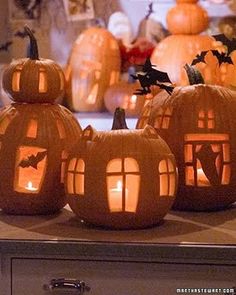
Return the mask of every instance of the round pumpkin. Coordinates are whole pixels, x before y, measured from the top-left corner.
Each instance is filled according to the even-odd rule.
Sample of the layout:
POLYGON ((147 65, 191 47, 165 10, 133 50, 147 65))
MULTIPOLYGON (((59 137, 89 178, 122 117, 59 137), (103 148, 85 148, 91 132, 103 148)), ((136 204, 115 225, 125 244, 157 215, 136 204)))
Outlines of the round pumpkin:
POLYGON ((197 54, 203 51, 214 49, 218 47, 218 45, 212 37, 204 35, 197 35, 206 28, 208 24, 206 12, 198 6, 195 0, 184 0, 176 2, 178 4, 167 13, 168 29, 174 34, 162 40, 155 48, 151 57, 152 63, 156 65, 158 69, 164 72, 167 72, 172 82, 178 85, 188 85, 188 80, 184 70, 184 66, 186 63, 190 64, 197 54))
MULTIPOLYGON (((10 83, 5 83, 5 89, 12 93, 13 99, 19 101, 1 109, 0 115, 0 207, 4 212, 12 214, 46 214, 55 212, 61 209, 66 203, 66 199, 64 189, 64 173, 67 156, 70 149, 75 143, 81 132, 80 126, 69 110, 52 102, 64 91, 63 83, 61 84, 55 78, 55 84, 58 88, 53 92, 48 84, 47 94, 40 94, 36 88, 36 79, 40 72, 36 61, 25 60, 27 66, 32 63, 33 71, 29 80, 25 79, 23 68, 19 78, 9 75, 12 69, 22 64, 22 60, 13 62, 5 71, 3 75, 3 81, 10 83), (19 85, 19 91, 16 90, 12 85, 19 85), (19 84, 14 84, 16 78, 19 84), (12 82, 9 81, 11 76, 12 82), (49 103, 41 103, 46 101, 49 103), (24 95, 28 93, 26 97, 24 95)), ((51 78, 45 79, 44 81, 47 85, 51 78)), ((53 64, 53 68, 58 67, 53 64)))
POLYGON ((185 210, 194 210, 198 211, 209 210, 215 210, 225 208, 236 201, 236 197, 235 193, 236 187, 236 125, 235 117, 236 109, 236 92, 221 86, 200 84, 197 84, 189 86, 181 87, 176 87, 170 96, 164 91, 158 94, 143 110, 137 124, 137 128, 144 128, 146 124, 153 126, 158 132, 163 139, 167 142, 176 158, 179 175, 179 185, 176 200, 174 204, 174 209, 185 210))
POLYGON ((104 109, 104 103, 103 99, 106 89, 111 85, 118 82, 120 73, 120 54, 118 42, 110 32, 103 28, 96 28, 92 27, 81 33, 77 40, 75 42, 71 51, 65 72, 66 78, 66 88, 67 102, 70 108, 75 111, 90 112, 96 112, 104 109))
POLYGON ((198 34, 205 30, 208 26, 209 22, 209 19, 206 10, 204 9, 200 6, 196 4, 196 1, 189 1, 189 3, 186 3, 186 1, 182 1, 182 3, 177 2, 179 4, 169 10, 167 16, 167 22, 168 30, 169 30, 171 34, 198 34))
POLYGON ((98 132, 90 126, 83 131, 82 137, 75 148, 69 155, 67 163, 65 181, 69 205, 78 217, 80 219, 92 224, 118 229, 142 228, 157 224, 162 220, 172 205, 175 197, 176 181, 177 179, 175 161, 173 155, 165 142, 159 137, 154 128, 148 126, 143 130, 136 130, 120 129, 126 127, 122 111, 118 108, 115 113, 115 118, 113 124, 113 130, 109 131, 98 132))
POLYGON ((131 73, 131 72, 135 72, 132 67, 131 69, 130 67, 128 81, 122 80, 119 82, 109 87, 105 93, 104 98, 105 105, 108 111, 113 114, 118 106, 119 107, 123 109, 124 109, 127 117, 134 117, 139 116, 144 105, 146 99, 146 95, 140 95, 134 94, 139 87, 140 89, 140 84, 132 78, 131 73))
POLYGON ((36 102, 41 103, 53 102, 57 99, 61 98, 64 94, 64 86, 65 80, 63 72, 60 66, 53 61, 48 59, 39 58, 37 42, 34 36, 28 27, 24 27, 30 39, 30 54, 29 58, 25 58, 13 60, 9 66, 5 70, 3 76, 3 87, 13 101, 20 102, 25 102, 32 103, 36 102))

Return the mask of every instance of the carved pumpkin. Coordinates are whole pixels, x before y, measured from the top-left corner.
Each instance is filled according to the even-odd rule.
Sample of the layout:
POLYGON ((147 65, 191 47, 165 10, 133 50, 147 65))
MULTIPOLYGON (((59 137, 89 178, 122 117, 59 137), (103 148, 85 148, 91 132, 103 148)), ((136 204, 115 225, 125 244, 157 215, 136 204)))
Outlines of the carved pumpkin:
POLYGON ((78 37, 72 49, 66 70, 67 92, 67 101, 71 109, 75 111, 95 112, 103 110, 104 106, 103 96, 107 88, 117 82, 118 82, 120 73, 120 56, 119 47, 117 41, 110 32, 103 28, 89 28, 78 37))
POLYGON ((169 36, 161 41, 156 47, 151 57, 152 63, 156 65, 158 69, 164 72, 167 72, 172 82, 178 85, 188 85, 188 79, 183 68, 186 63, 190 64, 194 58, 199 52, 217 48, 217 43, 211 36, 197 35, 208 27, 208 20, 206 12, 198 5, 196 0, 183 0, 181 1, 177 1, 177 5, 167 12, 167 25, 169 30, 173 35, 169 36))
MULTIPOLYGON (((29 76, 29 81, 26 80, 24 74, 24 68, 19 80, 19 88, 12 87, 15 82, 9 83, 10 76, 12 80, 17 79, 14 75, 13 68, 17 68, 17 59, 8 68, 3 75, 3 80, 9 82, 4 84, 5 90, 11 93, 12 98, 19 101, 3 108, 0 113, 0 208, 5 212, 13 214, 45 214, 57 211, 63 207, 66 203, 66 199, 64 191, 64 174, 65 164, 69 150, 73 145, 80 134, 81 128, 71 112, 62 106, 53 103, 64 90, 64 87, 60 91, 59 80, 55 80, 54 92, 48 84, 48 88, 49 93, 43 94, 36 90, 41 68, 38 66, 37 61, 32 61, 32 67, 34 71, 29 76), (32 82, 31 93, 26 89, 25 84, 29 86, 32 82), (29 96, 21 97, 20 94, 29 93, 29 96), (48 103, 41 103, 45 101, 48 103), (50 97, 47 96, 51 93, 50 97)), ((46 62, 53 64, 53 70, 60 66, 55 66, 53 62, 46 62)), ((49 80, 45 78, 44 82, 48 83, 49 80)), ((19 60, 19 64, 22 65, 22 60, 19 60)), ((27 59, 25 63, 29 63, 27 59)))
POLYGON ((121 110, 117 109, 111 131, 98 132, 89 126, 83 132, 82 138, 68 158, 65 181, 69 205, 79 218, 84 220, 89 223, 118 229, 141 228, 153 225, 159 223, 163 218, 173 203, 176 189, 176 168, 174 158, 167 145, 158 135, 153 127, 148 126, 143 130, 115 130, 127 127, 123 122, 123 114, 121 110))
POLYGON ((128 81, 123 80, 109 87, 105 93, 104 98, 105 105, 109 112, 113 114, 116 108, 119 107, 124 109, 127 117, 134 117, 140 115, 140 114, 145 102, 145 95, 137 95, 133 93, 140 87, 138 82, 136 82, 130 75, 128 81))
POLYGON ((144 128, 147 123, 153 126, 168 144, 176 158, 179 174, 179 186, 176 200, 174 204, 174 209, 189 210, 214 210, 224 208, 236 201, 236 158, 235 154, 236 148, 236 123, 235 119, 236 107, 236 92, 230 90, 225 87, 201 84, 197 84, 189 86, 181 87, 176 87, 171 96, 163 91, 154 98, 143 110, 142 114, 137 123, 137 128, 144 128))
POLYGON ((61 98, 64 94, 64 75, 62 69, 53 60, 39 58, 38 53, 37 43, 31 31, 26 28, 30 39, 32 51, 29 58, 16 59, 5 69, 3 77, 3 86, 5 90, 13 101, 22 102, 34 103, 35 102, 41 103, 48 102, 54 102, 55 98, 61 98))

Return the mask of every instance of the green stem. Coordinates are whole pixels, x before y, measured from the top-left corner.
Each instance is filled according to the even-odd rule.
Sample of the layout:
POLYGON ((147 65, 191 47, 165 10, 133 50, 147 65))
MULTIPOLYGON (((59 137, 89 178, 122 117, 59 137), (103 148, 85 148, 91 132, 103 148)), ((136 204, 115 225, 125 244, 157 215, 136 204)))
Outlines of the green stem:
POLYGON ((128 129, 127 124, 126 126, 125 114, 125 110, 121 108, 117 107, 114 113, 113 121, 112 130, 127 129, 128 129))
POLYGON ((187 64, 185 64, 184 68, 186 71, 189 81, 190 85, 201 84, 205 84, 205 82, 200 72, 200 71, 193 67, 187 64))
POLYGON ((39 60, 38 48, 37 41, 31 29, 26 25, 24 27, 25 31, 29 37, 30 41, 29 54, 29 58, 33 60, 39 60))

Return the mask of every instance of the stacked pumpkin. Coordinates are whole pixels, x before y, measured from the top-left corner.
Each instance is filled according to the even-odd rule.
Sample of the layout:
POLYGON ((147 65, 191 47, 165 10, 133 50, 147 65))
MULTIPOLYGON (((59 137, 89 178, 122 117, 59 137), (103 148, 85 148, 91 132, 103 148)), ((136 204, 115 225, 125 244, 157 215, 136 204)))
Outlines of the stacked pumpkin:
POLYGON ((64 174, 66 161, 69 150, 81 133, 81 128, 71 112, 67 109, 53 102, 64 94, 64 75, 62 70, 56 63, 51 60, 39 58, 38 51, 37 42, 30 29, 26 27, 26 32, 30 38, 30 57, 16 60, 11 63, 5 70, 3 77, 3 86, 6 91, 14 102, 1 110, 0 117, 0 207, 4 212, 15 214, 43 214, 55 212, 63 207, 66 203, 66 197, 64 191, 64 174))
POLYGON ((202 7, 197 4, 198 0, 176 0, 177 5, 169 10, 167 14, 167 26, 172 35, 164 39, 158 44, 153 53, 151 59, 153 64, 157 66, 159 70, 167 72, 172 82, 178 85, 188 85, 188 78, 183 68, 186 63, 190 64, 194 58, 199 52, 214 49, 218 47, 218 45, 213 38, 205 35, 198 35, 208 27, 208 16, 206 11, 202 7))

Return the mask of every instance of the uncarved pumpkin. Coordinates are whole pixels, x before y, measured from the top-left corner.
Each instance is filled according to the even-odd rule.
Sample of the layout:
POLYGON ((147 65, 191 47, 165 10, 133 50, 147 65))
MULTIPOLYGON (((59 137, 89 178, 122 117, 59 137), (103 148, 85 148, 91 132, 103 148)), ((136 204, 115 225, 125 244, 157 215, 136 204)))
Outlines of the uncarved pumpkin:
POLYGON ((110 131, 98 132, 89 126, 84 131, 81 139, 75 148, 70 154, 67 162, 65 182, 69 205, 79 218, 84 220, 89 223, 102 226, 119 229, 141 228, 153 225, 159 223, 163 218, 170 208, 174 201, 177 177, 176 172, 175 160, 166 143, 159 137, 154 128, 146 126, 144 130, 137 130, 119 129, 127 127, 118 109, 113 125, 113 130, 110 131))
POLYGON ((174 209, 199 211, 206 210, 215 210, 225 208, 236 201, 236 122, 235 118, 236 108, 236 92, 230 90, 224 87, 210 85, 200 84, 182 87, 176 87, 171 96, 163 91, 154 98, 143 110, 142 114, 137 123, 137 128, 144 128, 146 124, 153 126, 158 132, 163 139, 167 142, 176 158, 179 175, 179 185, 176 200, 174 204, 174 209))
POLYGON ((93 27, 83 31, 75 42, 71 51, 67 66, 65 71, 67 84, 66 90, 67 94, 67 101, 70 108, 75 111, 83 111, 96 112, 104 109, 104 104, 103 97, 107 88, 117 82, 118 82, 120 73, 120 53, 117 41, 110 32, 103 28, 93 28, 93 27))

